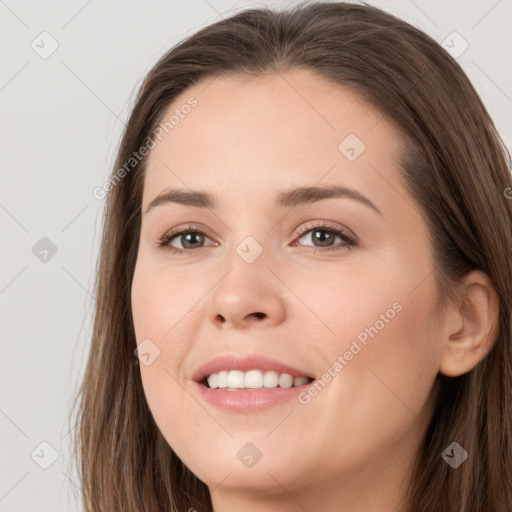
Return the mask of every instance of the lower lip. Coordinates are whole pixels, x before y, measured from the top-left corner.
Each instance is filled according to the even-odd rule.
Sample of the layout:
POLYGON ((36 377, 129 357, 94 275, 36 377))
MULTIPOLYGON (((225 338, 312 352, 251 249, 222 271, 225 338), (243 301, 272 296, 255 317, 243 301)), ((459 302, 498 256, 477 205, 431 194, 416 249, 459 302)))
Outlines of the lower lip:
POLYGON ((283 403, 297 397, 299 393, 308 387, 311 383, 289 388, 268 388, 234 391, 230 391, 223 389, 212 389, 200 383, 195 382, 203 399, 215 406, 224 410, 243 412, 251 412, 266 409, 283 403))

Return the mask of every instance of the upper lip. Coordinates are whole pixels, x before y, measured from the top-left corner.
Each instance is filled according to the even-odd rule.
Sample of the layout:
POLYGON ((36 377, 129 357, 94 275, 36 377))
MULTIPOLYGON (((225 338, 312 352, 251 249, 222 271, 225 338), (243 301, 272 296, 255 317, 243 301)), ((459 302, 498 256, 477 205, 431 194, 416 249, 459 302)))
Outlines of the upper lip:
POLYGON ((304 377, 315 378, 308 373, 292 367, 273 359, 257 354, 249 355, 226 354, 217 357, 200 366, 194 374, 192 378, 194 381, 199 382, 212 373, 217 373, 221 371, 229 371, 234 370, 247 371, 257 369, 265 371, 273 370, 279 373, 287 373, 294 377, 304 377))

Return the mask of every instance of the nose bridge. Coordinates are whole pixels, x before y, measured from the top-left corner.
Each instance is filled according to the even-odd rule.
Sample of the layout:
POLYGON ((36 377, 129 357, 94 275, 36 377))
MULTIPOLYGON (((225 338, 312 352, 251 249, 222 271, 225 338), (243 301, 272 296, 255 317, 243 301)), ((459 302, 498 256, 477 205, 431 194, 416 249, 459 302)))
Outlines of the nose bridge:
MULTIPOLYGON (((240 327, 244 325, 263 322, 267 325, 281 322, 284 315, 284 305, 279 283, 266 266, 270 263, 269 258, 270 253, 256 237, 263 238, 262 230, 258 230, 256 236, 249 235, 243 236, 241 240, 233 245, 233 250, 229 258, 228 267, 212 292, 209 314, 211 320, 220 325, 228 324, 240 327)), ((237 232, 233 231, 236 240, 237 232)))
POLYGON ((231 232, 229 237, 233 240, 231 246, 233 250, 230 262, 233 265, 238 263, 244 268, 243 262, 250 267, 254 265, 259 268, 262 264, 269 263, 269 246, 271 241, 271 237, 275 230, 270 231, 270 226, 265 222, 265 217, 258 206, 259 199, 254 195, 253 198, 249 199, 243 204, 239 202, 237 206, 233 211, 237 212, 236 217, 232 217, 227 224, 231 232))

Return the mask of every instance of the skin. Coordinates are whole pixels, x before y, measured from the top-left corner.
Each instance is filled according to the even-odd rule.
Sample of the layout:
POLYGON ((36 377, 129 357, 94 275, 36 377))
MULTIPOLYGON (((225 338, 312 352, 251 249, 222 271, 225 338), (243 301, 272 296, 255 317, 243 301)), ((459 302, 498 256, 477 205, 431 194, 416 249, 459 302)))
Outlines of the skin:
MULTIPOLYGON (((396 511, 404 497, 416 451, 433 411, 436 373, 456 376, 471 370, 490 350, 498 311, 497 296, 485 274, 475 271, 467 276, 464 289, 469 306, 453 305, 436 318, 437 291, 426 224, 418 207, 401 182, 397 158, 403 148, 400 135, 375 109, 346 90, 302 69, 255 78, 219 78, 192 86, 174 101, 164 118, 194 95, 199 104, 151 150, 145 179, 142 210, 166 188, 201 189, 214 195, 219 204, 215 210, 169 203, 144 213, 131 297, 137 344, 148 337, 161 352, 151 365, 139 365, 145 394, 159 429, 178 456, 210 489, 215 511, 396 511), (360 351, 305 405, 295 399, 259 412, 241 413, 220 410, 204 401, 191 383, 192 374, 203 364, 221 353, 263 354, 320 378, 366 327, 372 326, 397 302, 402 307, 360 351), (382 215, 352 198, 331 198, 290 208, 275 208, 274 197, 282 189, 329 184, 345 185, 365 195, 380 209, 382 215), (195 253, 182 256, 156 246, 159 239, 172 229, 191 222, 207 236, 189 245, 195 253), (337 236, 331 244, 338 249, 324 252, 311 232, 298 236, 299 228, 326 223, 358 236, 359 244, 350 248, 337 236), (352 132, 367 146, 354 162, 339 151, 338 145, 352 132), (264 251, 253 263, 247 263, 235 250, 248 235, 254 238, 264 251), (263 454, 257 463, 248 469, 236 454, 249 441, 263 454)), ((178 235, 171 244, 184 249, 187 240, 178 235)))

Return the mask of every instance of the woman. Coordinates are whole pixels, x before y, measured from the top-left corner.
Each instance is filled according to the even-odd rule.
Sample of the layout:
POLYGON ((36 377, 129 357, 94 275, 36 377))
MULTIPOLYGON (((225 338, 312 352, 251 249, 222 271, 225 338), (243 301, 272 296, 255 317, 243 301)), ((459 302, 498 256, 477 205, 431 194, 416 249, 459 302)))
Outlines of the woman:
POLYGON ((97 307, 90 354, 81 390, 76 450, 79 455, 86 511, 311 511, 504 512, 512 509, 512 217, 510 157, 480 99, 458 64, 434 41, 416 28, 372 6, 339 3, 315 3, 279 12, 265 9, 247 10, 203 29, 167 52, 146 76, 127 125, 107 190, 107 206, 96 287, 97 307))

